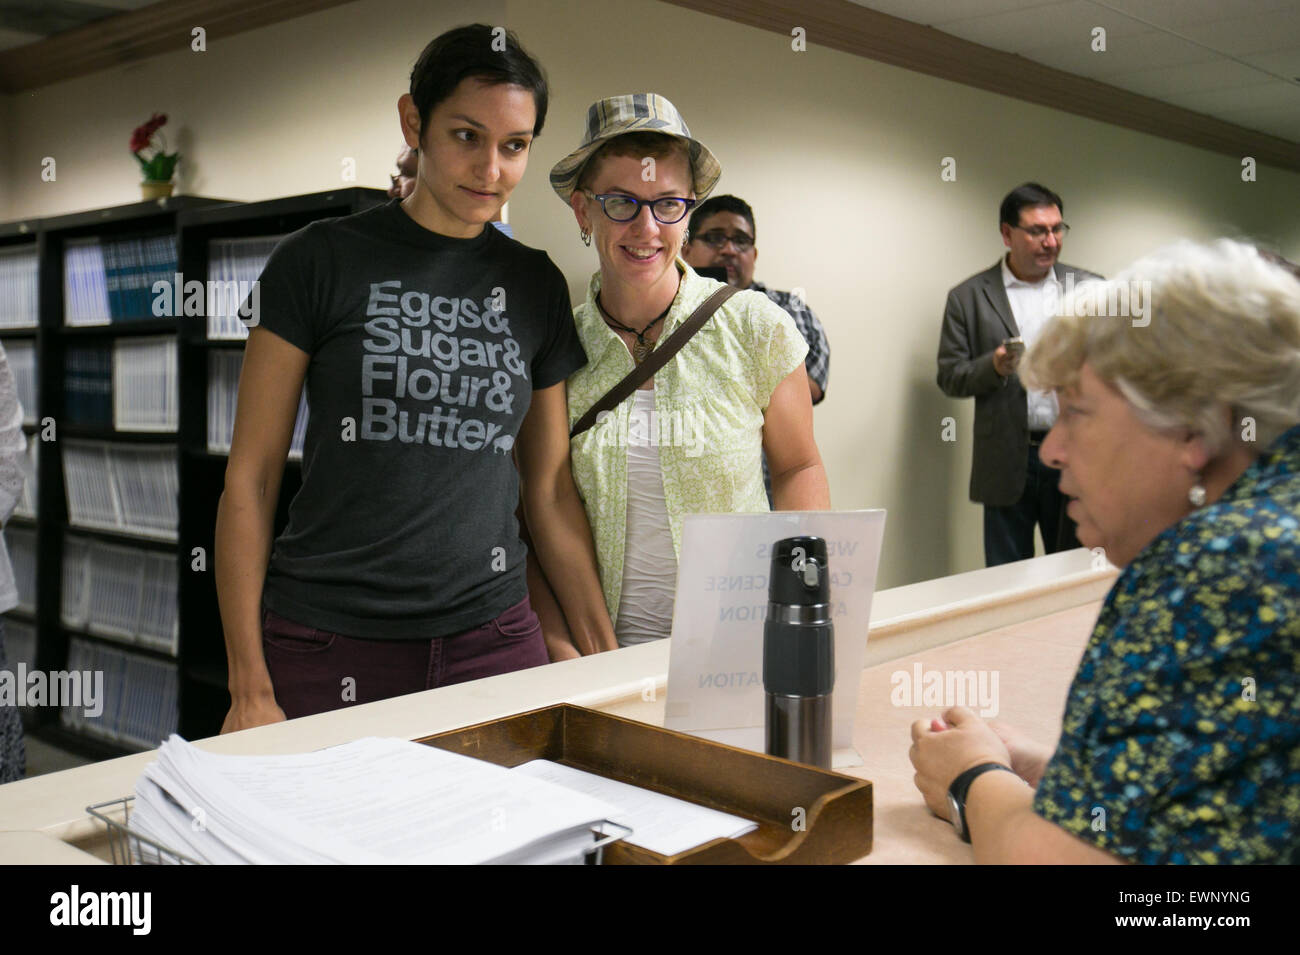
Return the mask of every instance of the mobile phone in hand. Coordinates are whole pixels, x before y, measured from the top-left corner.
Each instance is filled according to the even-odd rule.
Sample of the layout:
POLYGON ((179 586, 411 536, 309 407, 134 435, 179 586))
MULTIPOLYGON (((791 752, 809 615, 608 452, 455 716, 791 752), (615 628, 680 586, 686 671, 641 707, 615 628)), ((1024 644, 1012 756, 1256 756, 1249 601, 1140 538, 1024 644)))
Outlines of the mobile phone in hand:
POLYGON ((1022 337, 1015 337, 1002 340, 1001 344, 1005 347, 1008 354, 1016 358, 1023 356, 1025 349, 1025 345, 1022 337))

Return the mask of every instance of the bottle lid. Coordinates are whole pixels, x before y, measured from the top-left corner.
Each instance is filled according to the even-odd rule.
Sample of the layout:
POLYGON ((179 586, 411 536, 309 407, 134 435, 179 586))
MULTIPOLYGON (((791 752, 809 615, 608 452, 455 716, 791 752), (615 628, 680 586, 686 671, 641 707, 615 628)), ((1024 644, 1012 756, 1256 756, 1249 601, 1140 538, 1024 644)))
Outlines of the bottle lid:
POLYGON ((769 582, 769 600, 774 603, 789 605, 803 605, 826 604, 830 601, 829 573, 827 565, 827 548, 824 538, 810 536, 800 536, 779 540, 773 545, 769 582))

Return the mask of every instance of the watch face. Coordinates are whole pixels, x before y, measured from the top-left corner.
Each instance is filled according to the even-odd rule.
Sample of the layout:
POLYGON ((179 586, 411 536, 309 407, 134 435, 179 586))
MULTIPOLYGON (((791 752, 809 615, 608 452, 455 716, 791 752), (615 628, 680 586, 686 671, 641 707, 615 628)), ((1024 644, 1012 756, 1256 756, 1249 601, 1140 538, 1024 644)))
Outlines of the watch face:
POLYGON ((961 806, 953 795, 950 792, 947 796, 950 816, 950 821, 959 836, 962 836, 962 829, 961 806))

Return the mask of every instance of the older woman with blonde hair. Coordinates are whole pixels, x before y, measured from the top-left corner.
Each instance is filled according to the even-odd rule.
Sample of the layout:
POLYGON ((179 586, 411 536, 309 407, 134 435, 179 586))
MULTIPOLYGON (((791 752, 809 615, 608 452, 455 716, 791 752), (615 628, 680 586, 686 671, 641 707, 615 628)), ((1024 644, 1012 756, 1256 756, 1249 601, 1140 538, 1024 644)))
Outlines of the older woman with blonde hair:
POLYGON ((1109 282, 1080 287, 1031 352, 1022 375, 1036 388, 1056 390, 1062 412, 1041 449, 1042 460, 1058 469, 1081 543, 1103 551, 1122 571, 1106 599, 1066 700, 1062 729, 1054 751, 1035 745, 1009 727, 991 726, 963 707, 913 725, 911 754, 918 786, 932 811, 948 817, 982 862, 1293 863, 1300 861, 1300 539, 1300 280, 1247 244, 1224 240, 1208 245, 1182 243, 1139 262, 1109 282), (1105 304, 1125 303, 1129 314, 1106 314, 1105 304))
MULTIPOLYGON (((681 258, 690 208, 713 189, 722 172, 716 157, 691 132, 672 103, 655 93, 609 97, 590 106, 582 142, 551 169, 551 186, 573 211, 584 244, 595 246, 600 266, 573 315, 589 363, 568 380, 572 467, 594 537, 602 586, 619 646, 668 637, 671 628, 678 552, 685 513, 768 511, 760 455, 765 449, 771 466, 775 507, 786 511, 830 507, 826 477, 812 431, 810 394, 803 362, 808 347, 789 316, 761 293, 740 291, 725 301, 663 365, 592 419, 590 412, 640 365, 652 369, 671 349, 670 339, 708 302, 731 293, 726 284, 698 276, 681 258)), ((568 647, 551 638, 555 617, 539 607, 553 657, 614 647, 568 647)))

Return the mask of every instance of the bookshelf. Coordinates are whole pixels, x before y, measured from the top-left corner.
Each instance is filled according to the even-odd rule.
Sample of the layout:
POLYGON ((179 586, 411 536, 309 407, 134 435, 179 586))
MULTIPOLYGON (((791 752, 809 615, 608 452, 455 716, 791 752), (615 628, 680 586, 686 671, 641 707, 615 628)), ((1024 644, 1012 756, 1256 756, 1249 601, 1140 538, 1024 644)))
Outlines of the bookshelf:
MULTIPOLYGON (((29 461, 40 451, 37 440, 38 408, 42 382, 39 370, 39 357, 43 338, 39 309, 41 237, 36 219, 0 224, 0 341, 13 370, 19 398, 24 410, 23 432, 28 444, 29 461)), ((5 536, 19 594, 19 606, 4 614, 5 641, 9 668, 16 671, 20 664, 34 669, 39 661, 38 620, 42 605, 39 598, 43 586, 38 570, 43 537, 39 522, 39 497, 36 482, 28 479, 21 499, 5 526, 5 536)), ((32 722, 38 711, 24 707, 24 722, 32 722)))
POLYGON ((81 707, 43 708, 30 715, 32 734, 96 758, 148 747, 154 737, 176 728, 178 672, 174 647, 179 630, 174 598, 177 560, 175 486, 179 418, 176 359, 177 321, 153 314, 150 289, 155 281, 173 279, 183 244, 176 225, 182 211, 226 204, 212 198, 176 197, 42 219, 37 226, 39 248, 38 421, 36 657, 40 670, 102 672, 102 714, 87 719, 81 707))
MULTIPOLYGON (((210 287, 255 279, 276 238, 318 219, 349 214, 388 200, 382 190, 356 188, 253 203, 182 197, 0 225, 0 337, 16 373, 36 475, 5 531, 23 605, 4 615, 10 665, 50 671, 87 670, 104 672, 104 714, 87 720, 79 708, 35 708, 24 713, 29 733, 96 759, 152 747, 171 730, 192 739, 217 733, 227 708, 225 655, 212 570, 214 514, 222 490, 233 396, 243 344, 236 303, 213 301, 210 287), (168 294, 180 273, 182 293, 195 279, 204 293, 191 302, 168 294), (224 337, 210 336, 208 311, 228 311, 224 337)), ((293 461, 283 483, 276 533, 287 519, 287 505, 302 479, 293 461)))

